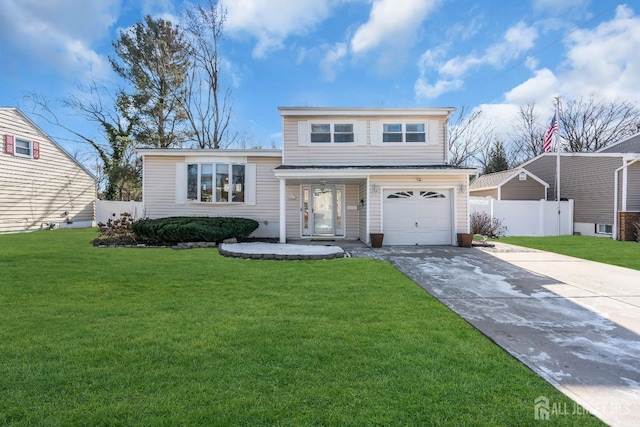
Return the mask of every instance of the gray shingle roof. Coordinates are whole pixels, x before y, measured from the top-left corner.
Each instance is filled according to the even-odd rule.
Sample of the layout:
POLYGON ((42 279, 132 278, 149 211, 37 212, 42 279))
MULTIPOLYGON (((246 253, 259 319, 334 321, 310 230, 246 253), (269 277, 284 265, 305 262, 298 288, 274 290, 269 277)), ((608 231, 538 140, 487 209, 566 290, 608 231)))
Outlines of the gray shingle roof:
POLYGON ((639 133, 617 143, 608 146, 602 149, 598 150, 598 152, 605 153, 640 153, 640 133, 639 133))
POLYGON ((471 182, 470 186, 470 190, 482 189, 487 188, 496 188, 500 184, 515 174, 519 173, 519 169, 511 169, 504 171, 482 175, 477 178, 471 182))

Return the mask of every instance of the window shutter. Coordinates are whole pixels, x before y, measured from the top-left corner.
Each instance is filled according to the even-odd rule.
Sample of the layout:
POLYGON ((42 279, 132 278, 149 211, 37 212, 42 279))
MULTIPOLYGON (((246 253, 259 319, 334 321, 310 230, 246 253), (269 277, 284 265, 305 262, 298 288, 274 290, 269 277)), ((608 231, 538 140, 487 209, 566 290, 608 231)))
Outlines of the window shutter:
POLYGON ((5 137, 5 151, 7 154, 14 155, 15 153, 15 140, 13 135, 10 135, 6 134, 5 137))
POLYGON ((311 135, 310 136, 311 129, 309 121, 298 121, 298 145, 306 146, 310 145, 311 135))
POLYGON ((440 138, 440 121, 436 120, 430 120, 427 124, 427 128, 428 134, 426 135, 428 139, 427 138, 427 143, 432 144, 438 144, 440 141, 439 136, 440 138))
POLYGON ((175 184, 175 204, 185 204, 187 200, 187 181, 186 177, 187 173, 187 165, 184 163, 176 163, 175 184))
POLYGON ((371 145, 380 145, 382 141, 382 126, 380 122, 378 121, 371 121, 370 124, 370 140, 371 145))
POLYGON ((256 164, 245 164, 245 204, 250 205, 256 205, 257 181, 257 169, 256 164))
POLYGON ((368 143, 366 131, 367 131, 366 126, 366 121, 356 121, 354 125, 355 141, 357 145, 367 145, 368 143))
POLYGON ((40 146, 39 142, 35 141, 32 141, 32 155, 33 159, 39 159, 40 157, 40 146))

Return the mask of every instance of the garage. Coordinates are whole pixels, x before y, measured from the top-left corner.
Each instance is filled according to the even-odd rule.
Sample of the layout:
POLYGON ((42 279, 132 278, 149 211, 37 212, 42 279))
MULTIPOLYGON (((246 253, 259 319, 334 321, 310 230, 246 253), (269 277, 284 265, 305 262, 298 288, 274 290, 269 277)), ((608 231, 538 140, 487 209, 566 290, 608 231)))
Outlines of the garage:
POLYGON ((383 229, 385 245, 452 245, 452 203, 451 190, 431 189, 388 189, 383 192, 383 229))

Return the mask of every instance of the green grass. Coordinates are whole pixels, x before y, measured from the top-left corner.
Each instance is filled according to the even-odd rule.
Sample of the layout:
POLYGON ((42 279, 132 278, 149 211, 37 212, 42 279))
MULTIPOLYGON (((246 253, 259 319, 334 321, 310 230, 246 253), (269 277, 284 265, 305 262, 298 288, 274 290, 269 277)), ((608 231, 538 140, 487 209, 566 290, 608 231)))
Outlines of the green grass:
MULTIPOLYGON (((88 242, 96 235, 93 230, 58 230, 0 236, 0 425, 36 426, 81 425, 101 426, 134 425, 292 425, 540 425, 534 418, 534 400, 542 394, 558 405, 573 406, 571 401, 514 359, 388 264, 368 259, 347 259, 320 261, 260 261, 222 258, 215 249, 187 250, 91 247, 88 242)), ((602 425, 591 416, 552 416, 555 425, 602 425)))
POLYGON ((636 242, 624 242, 605 238, 586 236, 555 236, 551 237, 503 237, 498 241, 502 242, 571 256, 584 259, 640 270, 640 244, 636 242))

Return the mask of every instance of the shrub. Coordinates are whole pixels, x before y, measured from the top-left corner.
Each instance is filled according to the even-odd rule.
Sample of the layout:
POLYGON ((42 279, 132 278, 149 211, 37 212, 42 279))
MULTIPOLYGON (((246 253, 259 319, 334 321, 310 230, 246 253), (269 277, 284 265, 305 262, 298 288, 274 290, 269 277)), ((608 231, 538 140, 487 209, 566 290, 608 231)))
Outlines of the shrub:
POLYGON ((122 213, 119 219, 108 219, 106 223, 98 222, 99 233, 99 237, 93 240, 92 244, 97 245, 132 245, 138 243, 138 240, 132 230, 131 226, 133 222, 129 213, 122 213))
POLYGON ((491 218, 487 213, 481 212, 475 212, 471 214, 471 233, 493 238, 497 238, 505 235, 507 231, 507 227, 503 225, 500 219, 496 218, 491 219, 491 218))
POLYGON ((181 242, 214 242, 218 243, 230 238, 236 238, 240 239, 248 237, 259 225, 257 221, 245 218, 227 217, 166 217, 168 218, 148 219, 137 221, 132 224, 132 230, 139 238, 156 243, 173 244, 181 242))

